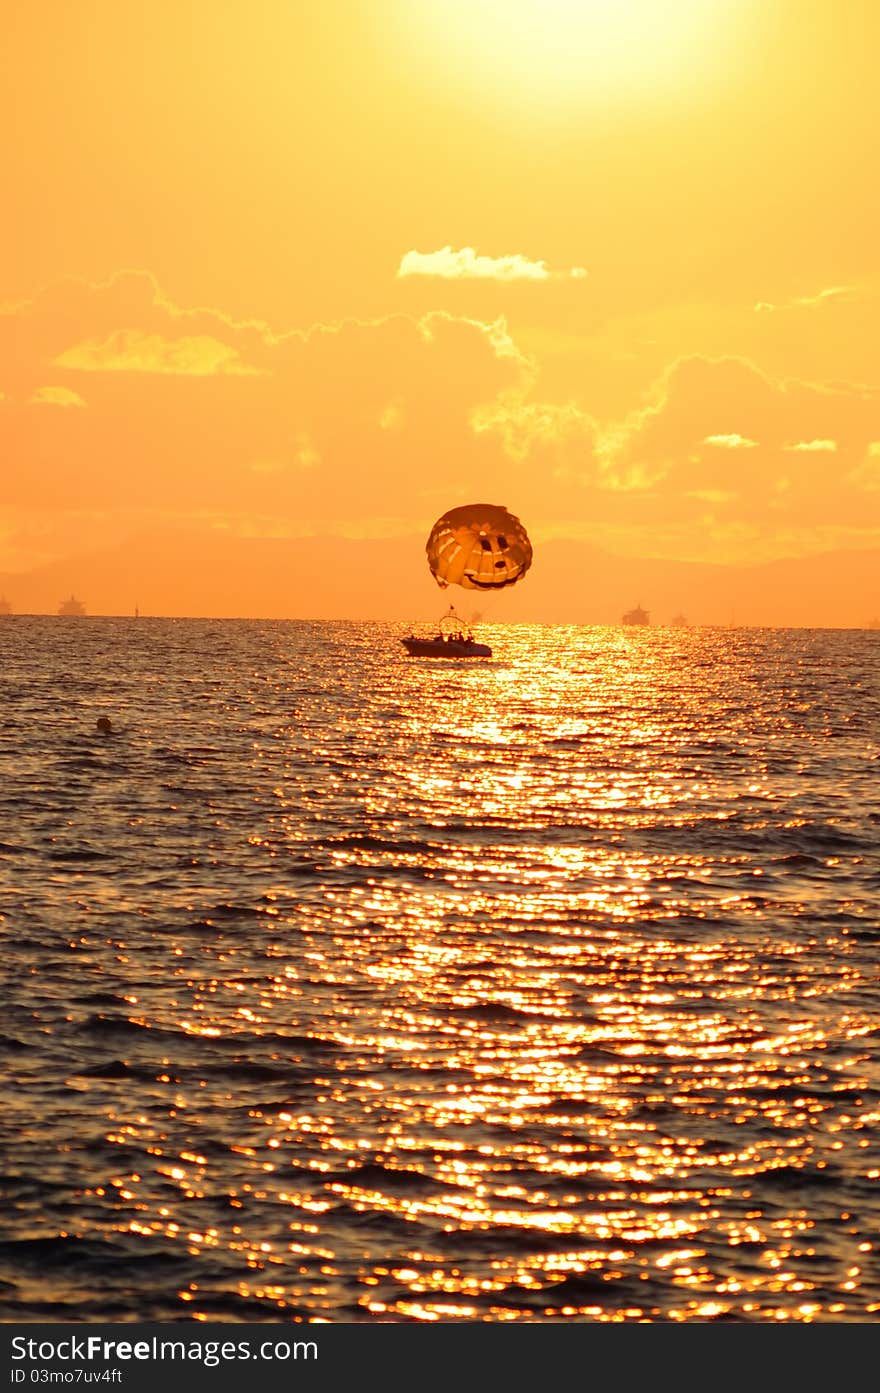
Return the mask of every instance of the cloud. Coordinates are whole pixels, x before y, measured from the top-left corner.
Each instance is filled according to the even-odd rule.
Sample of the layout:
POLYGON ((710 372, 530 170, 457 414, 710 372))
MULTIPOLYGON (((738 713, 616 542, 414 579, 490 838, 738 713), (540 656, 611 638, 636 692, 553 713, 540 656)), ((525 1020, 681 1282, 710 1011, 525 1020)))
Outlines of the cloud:
POLYGON ((849 475, 849 479, 856 487, 872 493, 880 491, 880 441, 870 441, 864 459, 858 462, 849 475))
POLYGON ((836 453, 838 446, 837 441, 832 439, 815 439, 808 441, 803 441, 787 445, 782 448, 792 452, 819 453, 836 453))
POLYGON ((858 292, 855 287, 837 286, 824 289, 811 296, 796 297, 778 304, 765 301, 758 301, 754 306, 755 312, 771 312, 788 309, 820 307, 832 301, 851 300, 857 298, 858 292))
POLYGON ((74 407, 85 408, 86 402, 76 391, 64 386, 43 386, 36 389, 29 399, 30 404, 46 404, 65 408, 74 407))
POLYGON ((632 526, 650 517, 663 527, 677 526, 683 555, 696 555, 714 533, 734 543, 736 539, 815 535, 862 529, 867 542, 875 542, 879 531, 865 509, 865 490, 875 488, 870 470, 857 471, 880 427, 880 391, 855 383, 818 383, 769 377, 746 359, 694 357, 676 360, 656 381, 643 405, 604 437, 604 468, 609 476, 633 483, 643 471, 644 489, 629 492, 632 526), (798 454, 798 469, 791 468, 794 452, 798 454))
POLYGON ((710 435, 705 437, 702 443, 729 450, 744 449, 752 449, 757 447, 757 442, 735 432, 730 434, 710 435))
POLYGON ((256 322, 237 323, 213 309, 185 309, 170 304, 149 276, 128 272, 95 286, 68 280, 0 313, 0 378, 14 398, 0 413, 0 458, 14 462, 4 475, 5 505, 44 511, 48 496, 57 512, 100 508, 107 516, 195 519, 209 507, 214 516, 258 518, 295 535, 332 526, 347 533, 381 514, 389 527, 421 527, 475 487, 489 496, 503 486, 512 498, 510 462, 494 442, 471 426, 471 411, 525 380, 531 370, 501 318, 491 322, 445 312, 321 323, 280 331, 256 322), (88 373, 88 412, 38 410, 22 406, 44 386, 47 362, 66 401, 73 401, 88 373))
POLYGON ((299 468, 308 469, 316 468, 321 462, 321 455, 314 441, 308 432, 303 431, 298 434, 295 441, 295 450, 294 457, 295 463, 299 468))
POLYGON ((735 502, 737 497, 736 492, 714 489, 694 489, 687 492, 687 497, 715 505, 735 502))
POLYGON ((184 336, 173 339, 137 330, 115 330, 102 341, 88 340, 62 351, 54 360, 56 366, 78 371, 152 373, 200 376, 257 374, 261 370, 243 362, 237 349, 208 335, 184 336))
POLYGON ((403 427, 405 418, 402 404, 398 401, 391 401, 380 412, 378 423, 382 430, 394 431, 399 430, 403 427))
POLYGON ((421 253, 415 250, 408 251, 403 257, 397 271, 398 278, 417 276, 451 279, 474 279, 504 281, 524 280, 529 281, 544 281, 561 278, 582 279, 588 275, 584 267, 574 267, 562 272, 550 271, 543 260, 536 261, 519 254, 494 257, 478 254, 471 246, 456 250, 447 246, 435 252, 421 253))
POLYGON ((530 399, 529 393, 534 390, 535 379, 527 376, 522 382, 471 411, 472 429, 518 467, 509 473, 524 512, 554 528, 577 529, 584 514, 594 523, 602 517, 595 491, 609 487, 626 487, 622 481, 610 485, 604 476, 600 453, 602 438, 598 423, 577 401, 555 402, 530 399))
POLYGON ((880 390, 857 383, 820 383, 770 377, 746 358, 690 356, 673 361, 648 392, 645 404, 625 419, 619 431, 621 451, 685 459, 707 442, 717 445, 723 437, 755 442, 748 454, 784 450, 794 442, 805 444, 818 453, 828 452, 830 442, 843 450, 864 451, 880 423, 880 390))
POLYGON ((120 536, 138 518, 200 526, 206 517, 279 535, 421 529, 452 503, 478 495, 501 498, 533 527, 681 556, 716 555, 721 538, 730 558, 748 546, 806 545, 803 538, 836 535, 869 541, 880 531, 866 502, 876 501, 880 467, 880 391, 853 383, 824 383, 771 376, 744 357, 690 355, 673 359, 629 412, 624 393, 603 417, 594 410, 594 360, 588 356, 561 381, 525 354, 503 318, 491 322, 447 312, 390 315, 281 329, 255 321, 238 322, 214 309, 173 306, 146 274, 124 273, 96 286, 69 280, 0 313, 0 379, 12 399, 0 409, 0 455, 4 460, 4 506, 43 517, 50 497, 57 518, 101 514, 120 536), (88 410, 39 410, 27 403, 44 389, 50 362, 53 388, 88 399, 88 410), (835 442, 835 453, 813 442, 835 442))
POLYGON ((516 388, 471 411, 471 425, 478 434, 494 433, 500 436, 506 453, 514 460, 522 461, 538 450, 591 447, 597 424, 575 403, 560 404, 528 400, 523 388, 516 388))
POLYGON ((844 467, 863 457, 880 429, 880 391, 857 384, 827 384, 769 377, 746 359, 693 356, 675 360, 654 382, 637 408, 618 420, 597 421, 581 405, 585 392, 562 404, 534 399, 541 380, 536 374, 527 388, 517 387, 476 408, 471 417, 476 431, 496 434, 508 456, 534 473, 536 507, 543 511, 550 499, 563 516, 590 517, 600 530, 630 527, 632 536, 650 537, 652 527, 676 542, 679 556, 701 556, 724 528, 732 544, 783 535, 803 537, 812 529, 865 529, 866 538, 877 538, 865 510, 865 489, 875 489, 874 471, 846 475, 832 467, 832 454, 840 454, 844 467), (798 444, 798 468, 792 469, 793 443, 798 444))

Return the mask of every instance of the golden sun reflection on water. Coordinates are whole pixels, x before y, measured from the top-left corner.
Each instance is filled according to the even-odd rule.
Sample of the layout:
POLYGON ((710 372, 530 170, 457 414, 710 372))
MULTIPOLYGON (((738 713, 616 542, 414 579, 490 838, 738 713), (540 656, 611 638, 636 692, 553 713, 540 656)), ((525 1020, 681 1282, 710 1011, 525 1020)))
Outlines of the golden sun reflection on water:
POLYGON ((364 645, 357 670, 333 644, 312 654, 309 692, 296 673, 256 728, 248 722, 228 779, 248 795, 229 825, 218 812, 189 876, 123 913, 82 880, 77 891, 97 908, 69 949, 77 970, 118 1004, 67 1007, 68 1027, 99 1041, 65 1086, 98 1159, 83 1160, 77 1235, 96 1234, 174 1267, 177 1310, 187 1318, 331 1320, 762 1320, 871 1319, 878 1310, 876 1162, 870 1144, 880 1116, 876 1038, 876 892, 866 878, 870 852, 852 808, 871 809, 863 727, 846 734, 852 683, 792 694, 791 666, 769 636, 736 648, 726 635, 506 630, 495 639, 505 661, 482 666, 410 664, 364 645), (826 744, 832 721, 845 733, 826 744))

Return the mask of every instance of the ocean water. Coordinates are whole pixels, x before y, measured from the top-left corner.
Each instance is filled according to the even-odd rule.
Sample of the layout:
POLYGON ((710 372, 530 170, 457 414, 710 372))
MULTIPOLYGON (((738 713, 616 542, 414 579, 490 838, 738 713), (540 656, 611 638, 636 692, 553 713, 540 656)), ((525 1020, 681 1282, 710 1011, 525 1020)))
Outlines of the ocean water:
POLYGON ((407 659, 393 625, 19 618, 0 620, 0 931, 3 941, 0 1112, 0 1314, 4 1320, 453 1321, 876 1321, 880 1312, 878 956, 880 945, 880 636, 877 632, 501 627, 482 631, 496 651, 491 662, 407 659))

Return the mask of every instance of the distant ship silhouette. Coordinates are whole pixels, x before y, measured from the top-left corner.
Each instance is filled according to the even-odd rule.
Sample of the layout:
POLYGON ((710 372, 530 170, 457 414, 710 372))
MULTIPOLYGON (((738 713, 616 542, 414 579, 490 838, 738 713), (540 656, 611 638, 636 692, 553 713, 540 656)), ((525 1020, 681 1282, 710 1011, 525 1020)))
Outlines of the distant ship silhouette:
POLYGON ((7 616, 13 614, 12 606, 5 596, 0 596, 0 616, 7 616))
POLYGON ((650 624, 650 616, 649 612, 643 609, 640 604, 623 614, 621 622, 625 625, 646 625, 650 624))
POLYGON ((69 598, 61 602, 58 609, 58 614, 62 616, 84 616, 86 613, 85 604, 72 594, 69 598))

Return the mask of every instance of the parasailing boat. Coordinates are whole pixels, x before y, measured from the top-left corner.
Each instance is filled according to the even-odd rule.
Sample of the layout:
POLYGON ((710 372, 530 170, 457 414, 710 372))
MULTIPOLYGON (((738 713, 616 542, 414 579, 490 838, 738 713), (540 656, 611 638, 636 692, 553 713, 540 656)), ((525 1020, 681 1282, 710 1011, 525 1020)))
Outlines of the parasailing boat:
POLYGON ((400 640, 409 656, 425 657, 454 658, 492 657, 491 646, 477 642, 468 624, 455 611, 451 605, 449 610, 439 621, 437 632, 433 636, 425 637, 411 633, 400 640))
MULTIPOLYGON (((516 516, 500 505, 478 503, 451 508, 437 520, 429 533, 425 549, 431 575, 442 589, 455 584, 463 589, 496 592, 519 582, 530 568, 533 552, 525 527, 516 516)), ((400 640, 409 656, 449 658, 492 658, 492 647, 477 642, 470 627, 455 611, 452 604, 433 635, 421 636, 412 632, 400 640)))

